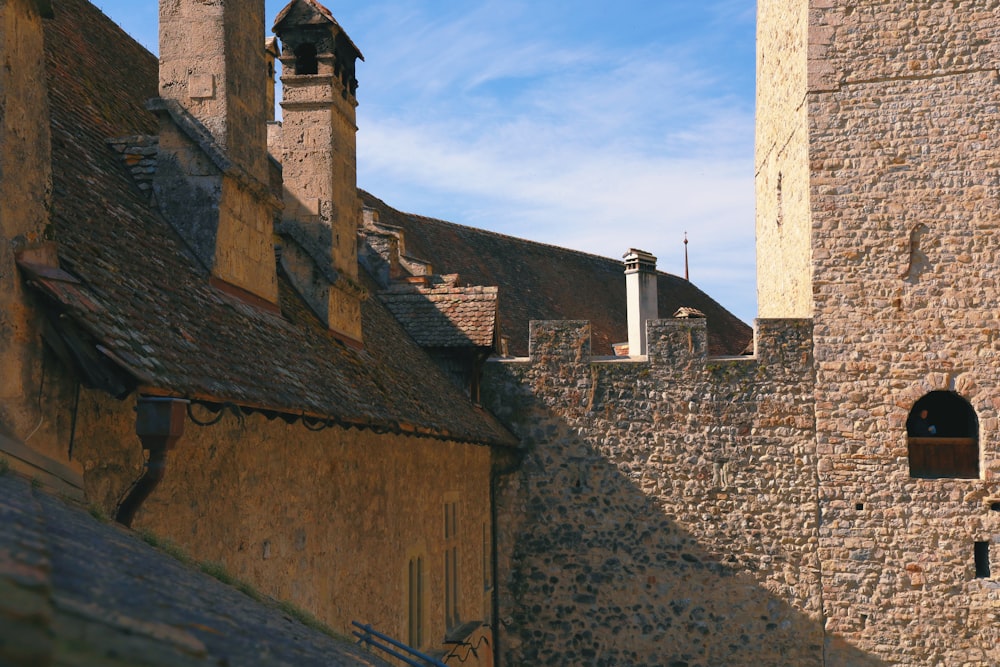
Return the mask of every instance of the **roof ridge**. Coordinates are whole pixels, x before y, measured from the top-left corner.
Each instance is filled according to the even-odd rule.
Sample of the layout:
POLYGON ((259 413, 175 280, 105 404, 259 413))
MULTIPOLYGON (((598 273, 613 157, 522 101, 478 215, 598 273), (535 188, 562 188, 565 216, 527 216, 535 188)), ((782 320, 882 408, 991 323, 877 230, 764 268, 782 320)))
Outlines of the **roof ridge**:
MULTIPOLYGON (((469 230, 494 237, 537 247, 551 249, 566 253, 599 260, 618 263, 624 265, 623 261, 614 258, 549 243, 545 243, 469 225, 445 220, 419 214, 402 211, 393 207, 378 197, 359 187, 359 191, 378 201, 384 206, 401 215, 407 216, 418 221, 426 221, 469 230)), ((656 273, 682 280, 686 279, 674 274, 657 269, 656 273)))

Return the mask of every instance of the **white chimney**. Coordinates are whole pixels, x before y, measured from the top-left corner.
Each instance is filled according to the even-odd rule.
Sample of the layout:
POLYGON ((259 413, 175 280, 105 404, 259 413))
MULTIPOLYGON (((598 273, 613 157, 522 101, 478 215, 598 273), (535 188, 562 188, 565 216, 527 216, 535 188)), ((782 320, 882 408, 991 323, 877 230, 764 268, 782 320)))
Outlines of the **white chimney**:
POLYGON ((641 356, 647 354, 646 321, 658 319, 656 257, 647 252, 636 249, 631 249, 624 255, 627 297, 628 341, 630 356, 641 356))

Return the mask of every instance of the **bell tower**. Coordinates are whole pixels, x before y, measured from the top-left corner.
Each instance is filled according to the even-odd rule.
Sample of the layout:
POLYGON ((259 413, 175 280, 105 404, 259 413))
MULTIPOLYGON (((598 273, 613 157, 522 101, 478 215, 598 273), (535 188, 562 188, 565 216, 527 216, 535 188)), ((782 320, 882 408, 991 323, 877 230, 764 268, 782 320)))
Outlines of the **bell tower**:
POLYGON ((1000 496, 1000 452, 998 446, 1000 291, 1000 76, 1000 17, 993 2, 769 0, 758 3, 756 195, 759 311, 762 318, 804 317, 813 319, 821 567, 829 658, 835 663, 836 643, 843 639, 894 664, 950 664, 976 653, 996 662, 998 636, 982 574, 999 551, 997 503, 983 500, 1000 496), (935 429, 917 433, 908 422, 926 421, 935 429))

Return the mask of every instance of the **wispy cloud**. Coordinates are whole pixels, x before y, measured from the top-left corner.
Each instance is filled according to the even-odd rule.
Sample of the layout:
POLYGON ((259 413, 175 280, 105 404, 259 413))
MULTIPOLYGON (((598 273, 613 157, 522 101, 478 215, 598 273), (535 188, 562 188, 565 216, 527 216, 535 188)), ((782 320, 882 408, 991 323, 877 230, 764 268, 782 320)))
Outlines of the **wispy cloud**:
POLYGON ((694 278, 701 287, 746 319, 754 315, 753 265, 752 104, 726 84, 727 73, 699 60, 686 44, 608 42, 594 34, 554 44, 543 30, 517 30, 516 22, 524 16, 516 3, 486 3, 467 14, 425 16, 411 11, 403 22, 393 17, 389 26, 400 34, 381 34, 394 47, 371 58, 362 75, 372 80, 369 101, 362 87, 359 142, 360 184, 400 208, 612 257, 635 245, 660 255, 662 269, 683 272, 683 232, 690 232, 694 278), (428 54, 420 46, 441 45, 428 54))

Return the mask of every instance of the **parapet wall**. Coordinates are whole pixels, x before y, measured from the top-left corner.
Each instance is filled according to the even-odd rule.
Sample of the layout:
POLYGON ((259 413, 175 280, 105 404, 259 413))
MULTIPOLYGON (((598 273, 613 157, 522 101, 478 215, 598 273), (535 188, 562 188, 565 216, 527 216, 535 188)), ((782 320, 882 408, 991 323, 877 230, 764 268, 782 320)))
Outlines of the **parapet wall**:
MULTIPOLYGON (((590 356, 590 326, 585 322, 532 322, 529 359, 487 364, 482 402, 521 437, 525 451, 522 467, 502 481, 498 496, 502 647, 505 664, 680 665, 823 665, 822 599, 817 548, 818 518, 813 392, 812 325, 810 320, 764 320, 757 322, 757 353, 754 357, 708 358, 705 320, 667 320, 648 322, 649 357, 618 361, 590 356)), ((852 664, 878 664, 855 651, 852 664)))

